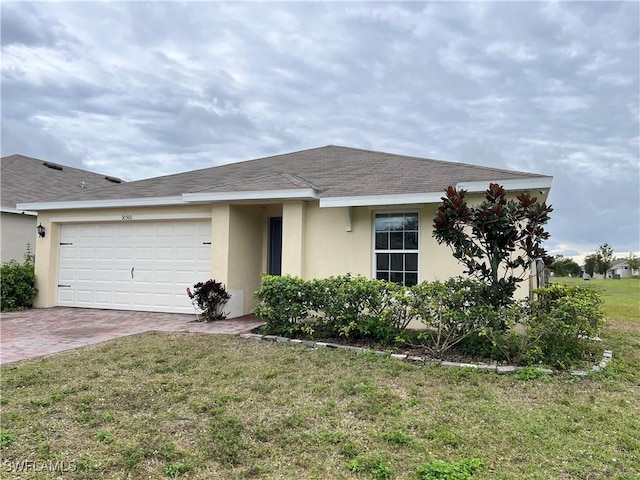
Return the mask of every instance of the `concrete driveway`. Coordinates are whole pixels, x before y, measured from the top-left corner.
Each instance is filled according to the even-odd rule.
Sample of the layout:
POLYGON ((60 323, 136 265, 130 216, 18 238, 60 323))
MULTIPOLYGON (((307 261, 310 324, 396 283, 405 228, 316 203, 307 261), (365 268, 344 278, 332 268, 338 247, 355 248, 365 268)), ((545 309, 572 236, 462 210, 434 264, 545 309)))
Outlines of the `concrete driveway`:
POLYGON ((108 310, 57 307, 44 309, 35 309, 22 312, 2 313, 0 320, 0 365, 103 342, 117 338, 149 331, 206 333, 213 334, 238 334, 248 331, 262 324, 252 314, 235 319, 206 323, 195 322, 195 315, 108 310))

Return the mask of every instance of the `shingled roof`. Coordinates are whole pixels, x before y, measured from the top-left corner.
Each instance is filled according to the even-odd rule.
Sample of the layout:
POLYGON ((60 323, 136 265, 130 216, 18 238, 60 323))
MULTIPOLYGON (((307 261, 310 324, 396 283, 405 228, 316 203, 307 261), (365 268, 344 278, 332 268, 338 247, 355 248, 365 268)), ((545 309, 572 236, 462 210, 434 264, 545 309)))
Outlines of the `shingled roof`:
MULTIPOLYGON (((242 198, 242 192, 281 192, 284 198, 294 198, 295 192, 313 192, 313 198, 322 199, 353 197, 361 197, 435 193, 441 194, 447 186, 468 182, 487 182, 491 181, 520 180, 539 180, 542 184, 552 178, 543 175, 407 156, 339 146, 330 145, 322 147, 165 176, 125 183, 109 188, 74 192, 54 199, 60 207, 59 202, 71 202, 77 206, 82 202, 94 203, 100 201, 127 199, 184 198, 188 201, 204 201, 209 193, 212 201, 226 199, 225 194, 238 194, 234 198, 242 198)), ((268 195, 264 198, 277 198, 268 195)), ((48 208, 45 204, 39 208, 48 208)))
POLYGON ((16 210, 16 203, 33 202, 66 194, 75 193, 84 193, 100 187, 111 186, 123 181, 116 178, 80 169, 57 164, 26 156, 17 154, 0 158, 0 195, 2 211, 12 212, 16 210))

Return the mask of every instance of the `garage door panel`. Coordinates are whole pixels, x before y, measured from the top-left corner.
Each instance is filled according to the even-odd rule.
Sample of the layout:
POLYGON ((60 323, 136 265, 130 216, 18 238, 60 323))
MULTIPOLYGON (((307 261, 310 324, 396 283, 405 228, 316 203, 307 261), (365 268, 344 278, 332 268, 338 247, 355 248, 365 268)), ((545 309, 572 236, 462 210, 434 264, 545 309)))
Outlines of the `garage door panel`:
POLYGON ((112 244, 106 244, 103 246, 98 246, 95 248, 96 256, 97 260, 110 260, 115 259, 115 252, 113 248, 112 244))
POLYGON ((170 247, 156 247, 155 250, 155 256, 156 260, 171 260, 173 256, 173 249, 170 247))
POLYGON ((146 260, 153 261, 154 259, 154 248, 152 247, 138 247, 137 249, 136 247, 135 255, 136 261, 142 261, 146 260))
POLYGON ((154 279, 156 284, 163 285, 171 285, 177 280, 174 276, 174 272, 170 270, 164 270, 156 269, 154 273, 154 279))
POLYGON ((134 255, 134 251, 133 247, 127 246, 120 246, 115 248, 115 258, 118 259, 132 259, 132 261, 135 257, 134 255))
POLYGON ((65 303, 73 303, 74 299, 74 291, 64 288, 59 288, 59 296, 58 294, 59 301, 61 301, 65 303))
POLYGON ((113 301, 112 292, 108 290, 95 290, 94 300, 96 304, 104 306, 110 305, 113 301))
POLYGON ((211 246, 202 244, 211 240, 211 221, 170 221, 166 222, 133 222, 110 224, 62 225, 60 241, 72 243, 60 247, 59 284, 71 284, 71 288, 59 288, 58 305, 191 313, 193 308, 185 292, 186 287, 210 278, 211 246))
POLYGON ((93 303, 93 290, 78 289, 77 291, 76 289, 76 301, 79 303, 87 304, 89 305, 93 303))
POLYGON ((94 281, 94 270, 89 268, 78 268, 77 270, 76 281, 80 282, 87 281, 93 283, 94 281))
POLYGON ((96 283, 101 282, 106 282, 110 283, 113 282, 114 278, 114 273, 112 269, 102 268, 96 268, 95 273, 95 281, 96 283))
POLYGON ((75 280, 75 270, 73 269, 65 268, 61 268, 59 272, 59 283, 65 283, 70 281, 75 280))

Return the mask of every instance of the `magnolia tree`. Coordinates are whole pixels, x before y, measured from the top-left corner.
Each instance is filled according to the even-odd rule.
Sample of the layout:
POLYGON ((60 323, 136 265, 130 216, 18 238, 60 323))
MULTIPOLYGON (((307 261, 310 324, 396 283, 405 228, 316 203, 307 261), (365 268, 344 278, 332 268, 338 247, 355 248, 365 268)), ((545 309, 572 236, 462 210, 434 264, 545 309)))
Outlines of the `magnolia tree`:
POLYGON ((550 218, 549 214, 553 209, 525 192, 517 195, 516 200, 508 200, 506 190, 498 184, 491 183, 485 193, 485 199, 478 205, 471 206, 466 202, 467 190, 457 190, 452 186, 448 187, 434 218, 434 236, 438 243, 450 245, 454 257, 464 264, 466 268, 464 272, 485 282, 487 299, 493 306, 500 307, 512 303, 517 284, 525 279, 534 260, 541 259, 547 266, 553 262, 541 245, 550 235, 544 228, 550 218))

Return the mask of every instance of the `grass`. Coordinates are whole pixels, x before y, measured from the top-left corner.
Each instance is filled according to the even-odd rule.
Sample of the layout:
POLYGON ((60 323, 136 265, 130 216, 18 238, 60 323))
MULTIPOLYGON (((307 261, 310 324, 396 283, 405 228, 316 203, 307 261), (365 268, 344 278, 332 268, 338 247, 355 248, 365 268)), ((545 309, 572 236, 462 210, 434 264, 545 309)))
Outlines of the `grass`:
POLYGON ((476 479, 637 479, 640 474, 640 416, 638 412, 640 357, 640 282, 632 280, 583 282, 603 292, 609 317, 603 337, 605 347, 613 349, 615 358, 606 372, 584 379, 530 375, 502 376, 465 369, 414 366, 387 357, 246 340, 224 336, 151 334, 135 336, 1 368, 0 478, 15 478, 15 466, 27 466, 19 478, 197 478, 322 478, 391 479, 445 478, 445 472, 476 479))

